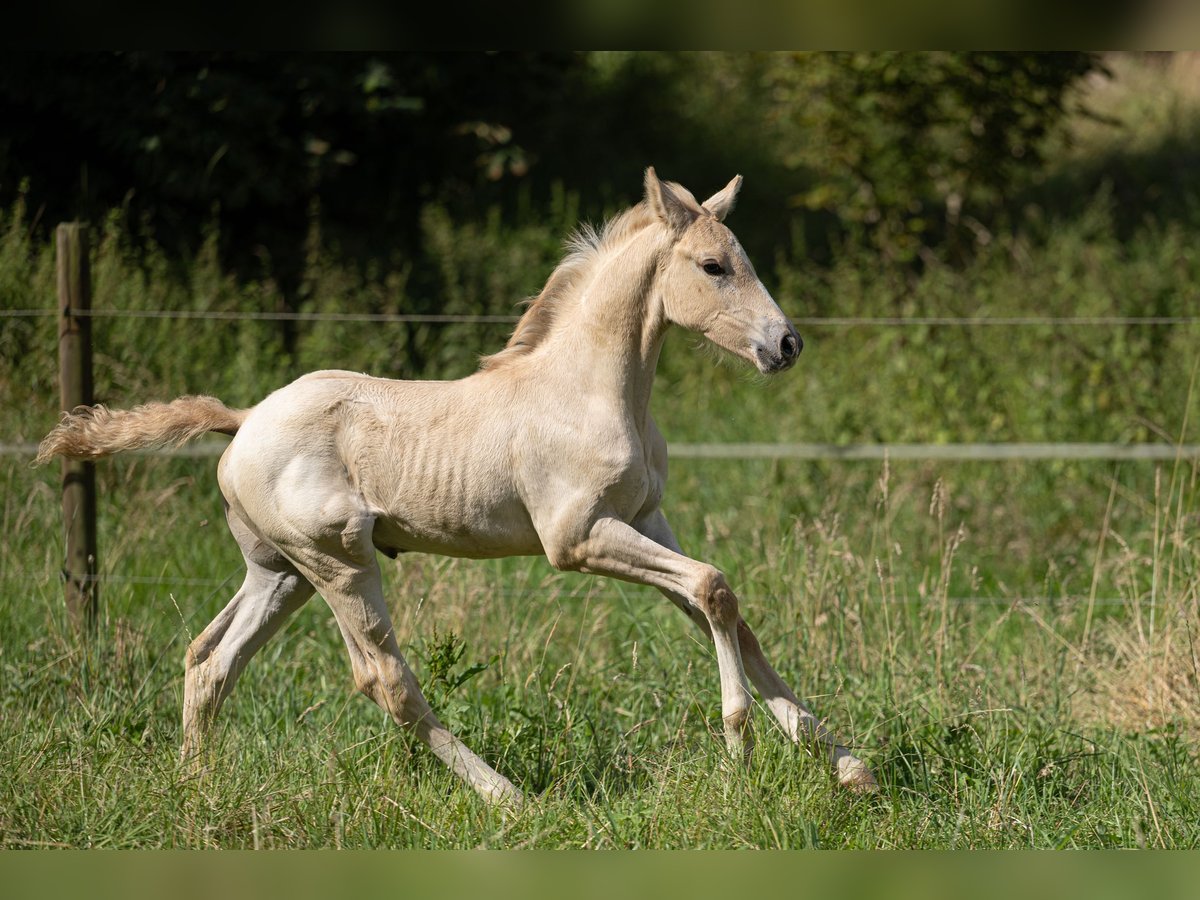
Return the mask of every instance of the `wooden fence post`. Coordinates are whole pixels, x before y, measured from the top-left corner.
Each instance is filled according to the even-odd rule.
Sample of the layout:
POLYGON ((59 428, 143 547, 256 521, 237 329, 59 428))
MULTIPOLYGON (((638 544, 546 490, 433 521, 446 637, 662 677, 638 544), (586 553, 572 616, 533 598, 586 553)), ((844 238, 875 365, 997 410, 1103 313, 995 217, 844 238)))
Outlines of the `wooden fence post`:
MULTIPOLYGON (((62 410, 93 404, 90 267, 86 226, 72 221, 57 226, 57 281, 59 340, 59 367, 62 410)), ((66 534, 66 547, 64 568, 65 596, 69 614, 77 629, 90 634, 95 631, 98 609, 95 466, 90 461, 63 460, 62 504, 66 534)))

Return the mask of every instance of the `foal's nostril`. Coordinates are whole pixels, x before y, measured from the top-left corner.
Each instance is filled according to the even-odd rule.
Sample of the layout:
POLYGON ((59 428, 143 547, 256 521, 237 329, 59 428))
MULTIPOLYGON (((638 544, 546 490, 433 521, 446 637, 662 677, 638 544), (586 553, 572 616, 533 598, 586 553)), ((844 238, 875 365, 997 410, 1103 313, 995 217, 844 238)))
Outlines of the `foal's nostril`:
POLYGON ((798 336, 792 333, 788 333, 783 336, 780 349, 784 359, 793 360, 799 355, 802 345, 798 336))

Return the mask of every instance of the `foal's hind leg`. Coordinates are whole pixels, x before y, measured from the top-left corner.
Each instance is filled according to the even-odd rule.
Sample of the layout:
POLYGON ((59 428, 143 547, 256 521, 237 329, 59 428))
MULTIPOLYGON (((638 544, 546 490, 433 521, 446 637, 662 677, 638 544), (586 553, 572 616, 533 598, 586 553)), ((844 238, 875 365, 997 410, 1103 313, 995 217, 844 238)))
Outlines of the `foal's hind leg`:
POLYGON ((460 741, 437 719, 399 649, 383 595, 380 570, 370 537, 374 521, 369 515, 351 516, 334 539, 305 544, 290 542, 283 547, 328 602, 346 643, 357 688, 384 709, 397 724, 413 730, 435 755, 487 800, 512 804, 521 801, 517 789, 460 741))
MULTIPOLYGON (((867 766, 831 735, 820 721, 797 697, 767 660, 756 637, 748 624, 739 615, 737 627, 739 649, 746 673, 768 708, 794 743, 813 747, 829 759, 840 785, 851 790, 868 792, 878 788, 875 779, 867 766)), ((639 528, 647 537, 676 552, 681 552, 677 541, 662 512, 657 512, 639 528)), ((665 595, 711 638, 711 630, 703 617, 694 615, 685 597, 669 590, 662 590, 665 595)))
POLYGON ((313 595, 313 587, 281 553, 256 537, 231 509, 226 513, 230 528, 242 550, 247 570, 244 582, 232 600, 190 645, 187 652, 184 696, 182 756, 184 760, 198 751, 223 702, 231 692, 238 677, 252 656, 278 629, 286 618, 313 595))

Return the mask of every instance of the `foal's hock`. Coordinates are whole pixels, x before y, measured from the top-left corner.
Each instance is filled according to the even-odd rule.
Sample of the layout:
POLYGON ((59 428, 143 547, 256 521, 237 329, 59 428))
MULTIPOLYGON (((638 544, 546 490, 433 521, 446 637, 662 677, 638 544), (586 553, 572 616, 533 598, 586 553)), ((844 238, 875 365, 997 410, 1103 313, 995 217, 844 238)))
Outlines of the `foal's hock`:
POLYGON ((517 802, 518 790, 446 729, 431 709, 398 647, 384 597, 376 551, 433 553, 473 558, 544 554, 557 569, 594 573, 657 587, 714 642, 719 673, 725 737, 731 751, 748 757, 752 747, 750 682, 792 741, 816 748, 829 762, 840 785, 871 790, 876 782, 864 764, 838 743, 774 671, 740 612, 737 598, 719 570, 683 554, 660 508, 667 475, 667 447, 648 409, 654 375, 666 330, 673 324, 696 332, 768 374, 793 366, 802 348, 800 337, 764 288, 736 238, 722 223, 737 198, 740 176, 702 204, 680 185, 662 181, 648 168, 643 201, 609 221, 599 232, 584 229, 517 325, 507 345, 467 378, 445 382, 394 381, 341 371, 316 371, 279 390, 250 410, 232 410, 210 397, 187 397, 119 412, 95 406, 66 416, 41 444, 39 462, 58 454, 91 459, 126 449, 177 444, 210 430, 234 435, 217 469, 230 529, 242 550, 248 571, 239 592, 187 649, 182 754, 195 755, 248 660, 315 591, 327 601, 345 639, 357 687, 423 740, 452 770, 490 800, 517 802))

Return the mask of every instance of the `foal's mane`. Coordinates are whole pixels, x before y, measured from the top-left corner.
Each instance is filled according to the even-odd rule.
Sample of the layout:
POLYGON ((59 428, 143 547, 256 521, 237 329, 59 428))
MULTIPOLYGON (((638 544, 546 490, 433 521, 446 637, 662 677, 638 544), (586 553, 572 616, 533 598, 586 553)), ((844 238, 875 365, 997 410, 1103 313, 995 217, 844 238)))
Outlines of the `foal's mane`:
POLYGON ((529 353, 545 339, 554 323, 560 300, 578 285, 607 251, 619 246, 629 237, 658 220, 657 216, 644 201, 610 219, 598 230, 588 224, 581 225, 566 241, 566 255, 552 273, 541 291, 526 301, 527 307, 515 327, 504 349, 481 359, 481 369, 495 369, 521 356, 529 353))

